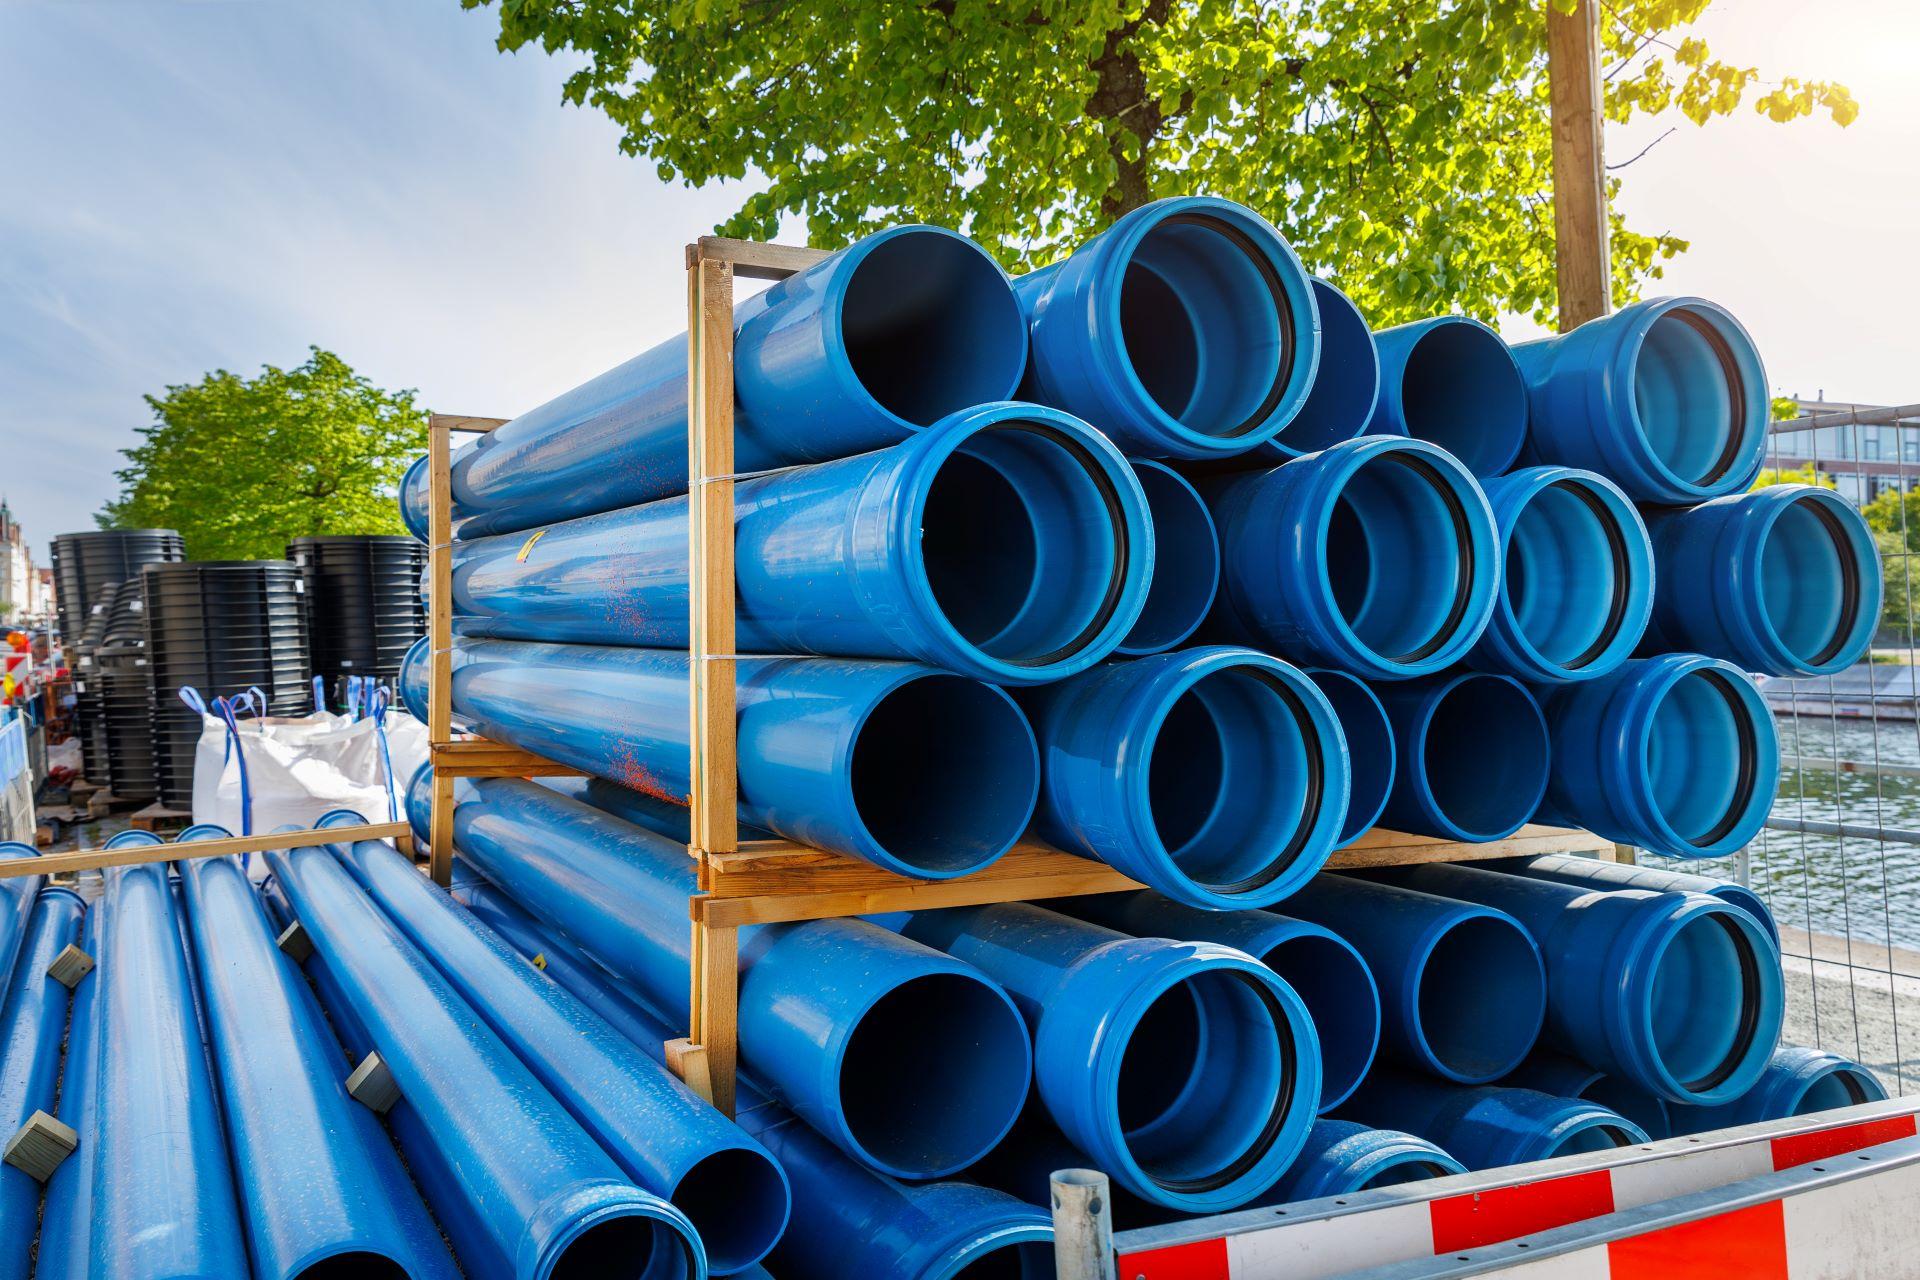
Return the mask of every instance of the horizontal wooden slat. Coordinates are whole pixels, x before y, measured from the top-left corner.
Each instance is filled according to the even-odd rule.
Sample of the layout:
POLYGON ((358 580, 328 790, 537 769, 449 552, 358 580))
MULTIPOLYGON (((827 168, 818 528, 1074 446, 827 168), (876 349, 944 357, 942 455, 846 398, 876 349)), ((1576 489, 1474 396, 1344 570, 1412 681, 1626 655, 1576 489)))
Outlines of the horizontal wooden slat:
POLYGON ((799 246, 760 243, 715 236, 703 236, 687 249, 687 264, 690 268, 700 261, 721 262, 732 266, 736 276, 760 279, 781 279, 811 267, 828 256, 829 251, 799 246))
POLYGON ((430 749, 430 759, 435 770, 451 777, 493 777, 576 776, 581 770, 506 744, 484 739, 471 739, 433 745, 430 749))
MULTIPOLYGON (((849 857, 783 841, 747 842, 739 852, 707 856, 706 895, 692 900, 693 918, 720 927, 1122 891, 1142 887, 1111 867, 1033 842, 1023 842, 985 870, 956 880, 931 882, 910 880, 849 857)), ((1482 844, 1463 844, 1375 828, 1330 858, 1327 869, 1340 870, 1600 849, 1606 843, 1590 833, 1530 825, 1508 839, 1482 844)))
POLYGON ((322 830, 149 845, 144 844, 42 855, 34 858, 0 860, 0 879, 31 875, 47 875, 117 866, 137 865, 371 839, 411 838, 411 828, 406 821, 330 828, 322 830))
POLYGON ((480 433, 489 432, 506 423, 511 419, 434 413, 429 418, 430 429, 480 433))

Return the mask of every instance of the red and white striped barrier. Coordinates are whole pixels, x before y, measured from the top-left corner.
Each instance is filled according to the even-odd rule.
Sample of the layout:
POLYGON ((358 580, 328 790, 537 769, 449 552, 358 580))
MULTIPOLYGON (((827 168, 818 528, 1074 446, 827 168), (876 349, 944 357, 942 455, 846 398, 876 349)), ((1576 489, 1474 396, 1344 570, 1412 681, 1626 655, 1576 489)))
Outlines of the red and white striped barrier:
MULTIPOLYGON (((1446 1178, 1348 1196, 1122 1233, 1114 1238, 1119 1280, 1317 1280, 1395 1263, 1442 1257, 1735 1184, 1837 1155, 1915 1137, 1920 1098, 1893 1100, 1646 1145, 1446 1178)), ((1777 1274, 1745 1271, 1572 1271, 1553 1276, 1756 1276, 1777 1274)), ((1907 1210, 1920 1237, 1920 1202, 1907 1210)), ((1920 1254, 1913 1254, 1910 1276, 1920 1275, 1920 1254)))

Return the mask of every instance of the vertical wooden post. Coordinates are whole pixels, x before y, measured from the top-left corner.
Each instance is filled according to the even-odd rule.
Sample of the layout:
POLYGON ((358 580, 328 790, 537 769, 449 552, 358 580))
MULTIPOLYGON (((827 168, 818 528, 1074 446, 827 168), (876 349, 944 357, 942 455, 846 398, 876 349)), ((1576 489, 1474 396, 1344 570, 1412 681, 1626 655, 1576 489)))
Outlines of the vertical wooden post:
MULTIPOLYGON (((738 844, 735 679, 733 306, 734 272, 730 263, 708 259, 697 245, 688 248, 689 468, 690 570, 691 854, 701 860, 701 884, 707 884, 707 854, 734 852, 738 844)), ((696 912, 692 925, 691 1038, 704 1052, 716 1106, 729 1116, 733 1112, 737 989, 737 953, 735 929, 709 929, 696 912)))
MULTIPOLYGON (((429 418, 429 569, 431 578, 429 608, 429 733, 430 755, 451 743, 451 563, 450 424, 439 414, 429 418)), ((432 880, 444 887, 450 883, 452 859, 453 781, 452 773, 436 768, 433 775, 429 839, 429 867, 432 880)))
POLYGON ((1563 333, 1610 310, 1610 271, 1603 141, 1603 84, 1600 67, 1599 0, 1576 0, 1573 12, 1564 14, 1552 1, 1546 5, 1553 146, 1553 167, 1559 326, 1563 333))

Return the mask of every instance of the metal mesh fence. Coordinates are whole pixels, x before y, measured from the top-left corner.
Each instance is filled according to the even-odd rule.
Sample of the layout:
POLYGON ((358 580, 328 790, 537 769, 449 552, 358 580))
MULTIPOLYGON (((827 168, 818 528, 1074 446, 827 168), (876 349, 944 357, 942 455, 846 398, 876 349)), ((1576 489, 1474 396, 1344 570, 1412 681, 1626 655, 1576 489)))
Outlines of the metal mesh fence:
POLYGON ((1776 423, 1770 433, 1767 477, 1829 484, 1868 514, 1883 562, 1885 604, 1870 660, 1828 677, 1760 680, 1778 726, 1784 768, 1770 821, 1758 840, 1732 859, 1684 864, 1642 854, 1641 861, 1738 880, 1762 895, 1781 927, 1789 1002, 1785 1040, 1841 1053, 1873 1068, 1892 1093, 1920 1090, 1920 688, 1917 684, 1914 551, 1920 543, 1920 405, 1894 407, 1801 403, 1802 417, 1776 423))

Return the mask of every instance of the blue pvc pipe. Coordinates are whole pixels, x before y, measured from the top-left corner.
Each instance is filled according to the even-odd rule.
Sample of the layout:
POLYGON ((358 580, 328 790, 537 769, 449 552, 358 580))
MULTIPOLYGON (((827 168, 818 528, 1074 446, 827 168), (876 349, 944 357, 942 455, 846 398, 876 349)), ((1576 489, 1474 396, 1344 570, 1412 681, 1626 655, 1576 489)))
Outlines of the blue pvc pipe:
POLYGON ((1337 848, 1351 844, 1378 822, 1392 790, 1396 772, 1393 727, 1378 696, 1364 681, 1345 672, 1321 668, 1306 672, 1336 712, 1348 750, 1350 790, 1347 814, 1338 839, 1337 848))
POLYGON ((1660 583, 1643 652, 1692 651, 1726 659, 1748 671, 1774 675, 1822 675, 1846 669, 1865 655, 1880 621, 1884 583, 1874 533, 1858 510, 1831 489, 1808 485, 1776 485, 1754 492, 1721 498, 1687 510, 1648 512, 1660 583))
POLYGON ((1382 1052, 1409 1066, 1461 1083, 1477 1084, 1495 1080, 1512 1070, 1534 1046, 1544 1022, 1547 995, 1545 971, 1538 948, 1520 923, 1504 912, 1398 887, 1323 874, 1288 901, 1287 912, 1332 930, 1360 951, 1379 988, 1382 1007, 1382 1052))
POLYGON ((1641 889, 1657 892, 1681 892, 1702 893, 1717 897, 1750 914, 1779 946, 1778 925, 1764 900, 1750 888, 1710 877, 1573 855, 1551 854, 1525 858, 1504 859, 1484 864, 1497 870, 1583 887, 1599 889, 1641 889))
MULTIPOLYGON (((1039 761, 1032 732, 1018 706, 999 688, 915 664, 839 659, 757 659, 737 662, 739 817, 798 841, 859 857, 898 874, 939 880, 976 871, 1004 853, 1026 829, 1038 794, 1039 761)), ((690 794, 688 655, 670 651, 457 639, 451 659, 453 715, 484 734, 663 798, 682 801, 690 794)), ((425 717, 428 670, 424 638, 410 649, 399 676, 402 695, 413 714, 425 717)))
POLYGON ((1411 1134, 1387 1129, 1374 1129, 1349 1121, 1323 1119, 1316 1121, 1298 1158, 1261 1203, 1265 1205, 1280 1205, 1343 1195, 1468 1172, 1465 1166, 1437 1145, 1411 1134))
POLYGON ((1507 471, 1519 456, 1528 436, 1528 389, 1512 350, 1490 326, 1466 317, 1446 315, 1378 331, 1374 337, 1380 363, 1380 394, 1367 432, 1374 434, 1400 435, 1428 441, 1453 454, 1478 477, 1496 477, 1507 471))
POLYGON ((1499 587, 1499 542, 1491 510, 1470 473, 1452 456, 1425 442, 1390 436, 1368 436, 1335 445, 1271 471, 1208 478, 1198 483, 1219 528, 1223 551, 1222 581, 1207 634, 1273 651, 1302 665, 1331 666, 1373 679, 1394 680, 1438 672, 1464 659, 1487 625, 1499 587))
MULTIPOLYGON (((974 969, 861 920, 837 919, 741 929, 738 1019, 742 1068, 779 1100, 864 1164, 898 1176, 941 1177, 969 1165, 1006 1134, 1027 1095, 1033 1051, 1025 1028, 1008 995, 974 969)), ((697 891, 695 864, 678 845, 549 788, 513 779, 456 782, 455 847, 495 884, 609 970, 632 982, 661 1013, 680 1026, 687 1018, 691 943, 685 900, 697 891)), ((430 786, 423 768, 408 791, 408 811, 417 831, 427 830, 430 786)))
MULTIPOLYGON (((739 301, 734 311, 735 468, 743 472, 849 456, 898 442, 960 409, 1011 397, 1028 359, 1023 317, 1001 269, 976 243, 947 230, 910 224, 871 234, 809 269, 739 301)), ((475 537, 633 505, 687 490, 687 338, 684 333, 547 402, 454 453, 451 474, 454 516, 462 537, 475 537)), ((425 468, 417 462, 401 485, 401 511, 415 536, 428 541, 425 468)))
POLYGON ((1381 1071, 1370 1077, 1340 1118, 1407 1131, 1435 1143, 1473 1172, 1569 1155, 1591 1153, 1650 1142, 1649 1136, 1634 1123, 1598 1104, 1586 1100, 1556 1097, 1528 1089, 1495 1086, 1461 1087, 1402 1072, 1381 1071))
POLYGON ((1602 679, 1562 687, 1549 696, 1544 707, 1552 742, 1553 772, 1537 821, 1583 828, 1614 841, 1673 857, 1700 858, 1730 854, 1752 841, 1768 817, 1779 774, 1779 747, 1772 715, 1750 678, 1731 663, 1689 653, 1630 661, 1602 679))
MULTIPOLYGON (((771 1156, 659 1064, 643 1056, 607 1023, 534 968, 385 842, 366 840, 330 847, 389 916, 579 1122, 640 1186, 674 1203, 698 1229, 714 1274, 734 1273, 764 1258, 786 1226, 790 1201, 786 1178, 771 1156)), ((320 826, 364 824, 361 815, 340 810, 319 820, 320 826)))
POLYGON ((1751 1089, 1727 1104, 1709 1107, 1676 1107, 1671 1114, 1675 1134, 1691 1134, 1798 1116, 1882 1100, 1889 1096, 1878 1078, 1863 1065, 1826 1051, 1797 1046, 1781 1046, 1751 1089))
MULTIPOLYGON (((0 1132, 11 1138, 37 1110, 54 1114, 60 1071, 61 1050, 70 1001, 68 989, 47 975, 47 967, 67 946, 79 940, 84 907, 78 895, 61 887, 40 892, 12 980, 0 1002, 0 1132)), ((0 1163, 0 1275, 25 1277, 29 1253, 37 1229, 42 1187, 32 1176, 9 1164, 0 1163)), ((11 856, 0 848, 0 857, 11 856)))
POLYGON ((1250 955, 1216 943, 1130 937, 1024 903, 914 913, 901 924, 906 936, 937 947, 1005 984, 1033 1029, 1037 1095, 1064 1136, 1126 1189, 1155 1204, 1190 1212, 1214 1212, 1239 1205, 1271 1185, 1297 1152, 1318 1107, 1321 1090, 1320 1048, 1306 1006, 1288 985, 1250 955))
MULTIPOLYGON (((91 1280, 91 1224, 94 1175, 98 1145, 98 1086, 100 1001, 103 909, 98 902, 86 912, 81 945, 95 960, 95 968, 81 978, 73 992, 59 1096, 59 1117, 76 1131, 79 1146, 55 1170, 45 1187, 35 1280, 91 1280)), ((30 1226, 25 1240, 33 1239, 30 1226)))
POLYGON ((98 1063, 91 1218, 91 1264, 101 1276, 231 1277, 248 1275, 248 1254, 217 1094, 196 1012, 167 863, 107 869, 101 933, 98 1063))
POLYGON ((1037 829, 1043 838, 1071 852, 1098 859, 1181 902, 1214 908, 1266 906, 1283 899, 1322 866, 1341 833, 1347 805, 1348 763, 1337 716, 1316 685, 1296 667, 1254 650, 1213 645, 1114 663, 1025 696, 1045 765, 1037 829))
POLYGON ((1144 493, 1151 519, 1154 549, 1150 587, 1138 618, 1115 652, 1122 655, 1139 656, 1170 650, 1186 642, 1205 620, 1212 607, 1220 579, 1220 552, 1217 531, 1204 501, 1187 479, 1163 464, 1147 460, 1134 460, 1132 466, 1144 493))
POLYGON ((1578 467, 1607 475, 1638 501, 1683 506, 1749 488, 1761 465, 1770 406, 1766 375, 1750 337, 1728 311, 1702 298, 1649 299, 1582 325, 1570 333, 1518 345, 1513 352, 1529 384, 1531 418, 1526 460, 1578 467))
POLYGON ((1603 476, 1562 467, 1534 467, 1482 482, 1503 538, 1503 576, 1498 602, 1488 629, 1467 660, 1478 669, 1543 683, 1562 683, 1597 678, 1631 657, 1647 625, 1656 598, 1653 552, 1642 518, 1624 492, 1603 476))
POLYGON ((1380 1039, 1381 1007, 1377 986, 1363 958, 1353 946, 1323 926, 1266 911, 1220 911, 1197 909, 1148 891, 1059 899, 1054 905, 1064 913, 1138 937, 1160 937, 1214 942, 1243 951, 1272 969, 1303 1001, 1313 1022, 1321 1052, 1322 1077, 1320 1111, 1330 1111, 1352 1093, 1373 1063, 1380 1039))
MULTIPOLYGON (((33 875, 0 879, 0 991, 4 991, 10 979, 15 961, 27 937, 36 896, 45 880, 43 876, 33 875)), ((0 861, 38 856, 38 849, 25 843, 14 841, 0 841, 0 861)))
POLYGON ((1363 434, 1372 418, 1380 393, 1381 377, 1380 360, 1372 332, 1350 298, 1328 282, 1315 278, 1310 285, 1321 320, 1321 358, 1311 389, 1298 414, 1275 436, 1246 456, 1275 465, 1363 434))
MULTIPOLYGON (((1044 1280, 1052 1275, 1051 1224, 1045 1213, 1008 1195, 960 1183, 904 1184, 850 1160, 809 1126, 744 1082, 739 1093, 739 1123, 764 1141, 790 1175, 796 1207, 791 1224, 770 1260, 784 1280, 845 1280, 849 1277, 882 1276, 913 1280, 973 1280, 977 1277, 1006 1276, 1010 1280, 1044 1280)), ((543 927, 490 883, 456 865, 454 896, 556 981, 647 1053, 660 1056, 664 1040, 677 1033, 600 967, 543 927)), ((751 1280, 768 1274, 755 1266, 741 1273, 751 1280)))
POLYGON ((1320 362, 1319 317, 1309 277, 1289 246, 1266 220, 1244 206, 1207 196, 1158 200, 1127 213, 1060 262, 1014 280, 1014 290, 1031 324, 1031 360, 1022 394, 1088 418, 1131 455, 1199 459, 1236 455, 1272 438, 1301 410, 1320 362))
POLYGON ((451 1279, 460 1275, 378 1119, 346 1093, 338 1046, 315 1012, 298 970, 275 946, 276 935, 236 858, 203 858, 179 863, 212 1038, 216 1071, 256 1280, 312 1280, 329 1275, 451 1279))
POLYGON ((651 1280, 697 1280, 708 1273, 698 1234, 679 1210, 633 1183, 370 900, 326 848, 307 847, 268 854, 271 868, 327 965, 331 979, 390 1070, 423 1144, 399 1133, 425 1190, 470 1276, 557 1280, 583 1274, 651 1280))
POLYGON ((1435 864, 1373 873, 1389 883, 1506 912, 1526 927, 1544 956, 1549 987, 1544 1043, 1638 1088, 1676 1103, 1712 1104, 1738 1097, 1758 1078, 1778 1040, 1786 1007, 1780 956, 1767 932, 1742 910, 1707 895, 1622 890, 1603 892, 1468 866, 1435 864))
POLYGON ((1671 1114, 1676 1108, 1663 1099, 1568 1056, 1548 1050, 1538 1050, 1500 1082, 1503 1086, 1523 1088, 1562 1097, 1586 1100, 1619 1113, 1657 1141, 1673 1135, 1671 1114))
MULTIPOLYGON (((1163 500, 1148 514, 1148 497, 1120 452, 1092 427, 1058 410, 1006 402, 966 409, 888 449, 743 481, 735 488, 737 651, 781 654, 810 653, 916 660, 994 683, 1031 684, 1071 676, 1104 658, 1130 633, 1147 597, 1163 500)), ((689 641, 688 499, 683 496, 550 525, 538 531, 462 542, 453 549, 452 596, 457 631, 470 636, 683 649, 689 641)), ((1170 516, 1176 540, 1165 553, 1186 573, 1216 574, 1210 522, 1198 538, 1170 516)), ((1172 578, 1159 613, 1186 611, 1196 626, 1211 596, 1211 583, 1172 578)), ((1158 486, 1185 484, 1169 472, 1158 486)))
POLYGON ((1375 688, 1392 724, 1396 756, 1391 793, 1380 819, 1384 827, 1456 841, 1488 842, 1509 836, 1532 818, 1549 786, 1551 752, 1547 723, 1533 693, 1512 677, 1468 671, 1375 688))

